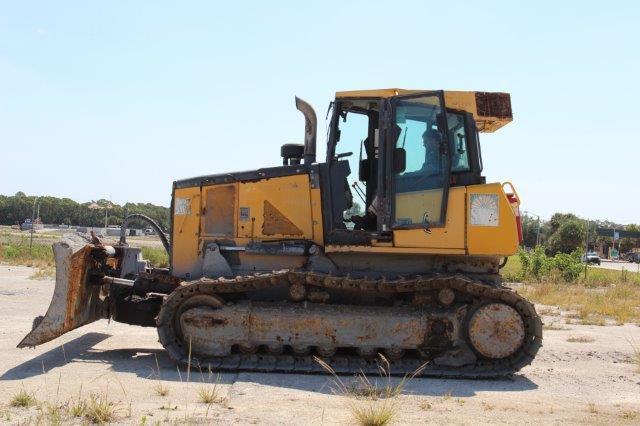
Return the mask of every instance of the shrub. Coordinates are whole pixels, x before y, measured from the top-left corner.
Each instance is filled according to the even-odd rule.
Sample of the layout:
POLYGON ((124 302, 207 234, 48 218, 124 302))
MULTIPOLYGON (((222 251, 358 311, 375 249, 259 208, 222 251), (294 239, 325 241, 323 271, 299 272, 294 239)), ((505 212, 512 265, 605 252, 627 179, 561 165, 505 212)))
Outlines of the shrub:
POLYGON ((562 253, 558 253, 552 257, 546 255, 543 247, 538 246, 529 252, 520 250, 518 254, 521 265, 521 279, 532 279, 540 281, 546 278, 560 277, 566 282, 575 282, 583 269, 583 265, 581 261, 581 252, 576 250, 570 254, 562 253))
POLYGON ((580 258, 581 254, 577 249, 571 254, 559 253, 554 256, 553 261, 553 266, 561 275, 564 281, 569 282, 574 282, 577 280, 584 268, 580 258))
POLYGON ((169 262, 168 255, 164 248, 150 247, 146 246, 142 248, 142 254, 143 258, 147 260, 155 267, 162 268, 167 267, 169 262))

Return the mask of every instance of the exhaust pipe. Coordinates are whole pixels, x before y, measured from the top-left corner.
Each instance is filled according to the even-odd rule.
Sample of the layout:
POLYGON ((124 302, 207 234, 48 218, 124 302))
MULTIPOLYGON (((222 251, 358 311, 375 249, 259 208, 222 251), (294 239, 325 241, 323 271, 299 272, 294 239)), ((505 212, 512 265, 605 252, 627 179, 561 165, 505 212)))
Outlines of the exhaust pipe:
POLYGON ((296 96, 295 98, 296 108, 304 115, 305 119, 304 153, 303 160, 304 158, 304 164, 311 164, 316 162, 316 141, 317 121, 316 114, 313 108, 310 104, 296 96))

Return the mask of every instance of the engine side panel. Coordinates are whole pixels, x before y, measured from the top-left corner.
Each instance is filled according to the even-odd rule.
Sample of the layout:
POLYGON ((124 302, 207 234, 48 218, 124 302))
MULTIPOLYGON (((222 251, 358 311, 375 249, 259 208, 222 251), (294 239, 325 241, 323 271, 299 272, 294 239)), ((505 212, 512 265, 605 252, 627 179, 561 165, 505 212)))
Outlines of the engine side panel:
POLYGON ((201 194, 199 185, 198 187, 193 187, 174 189, 171 246, 172 246, 171 261, 172 275, 181 278, 189 278, 199 276, 197 275, 202 269, 202 258, 200 254, 199 240, 200 224, 201 194))
MULTIPOLYGON (((323 244, 320 188, 311 186, 309 174, 293 174, 288 176, 278 176, 255 180, 188 187, 175 187, 174 198, 172 241, 172 275, 182 279, 194 279, 203 276, 204 259, 209 244, 245 246, 250 243, 279 240, 307 240, 323 244)), ((253 271, 260 269, 259 255, 234 254, 232 258, 227 259, 234 270, 253 271)), ((286 255, 281 263, 274 256, 270 256, 270 262, 262 262, 266 270, 272 270, 275 265, 300 268, 303 260, 286 255)))
POLYGON ((246 238, 261 240, 292 239, 301 239, 312 240, 314 236, 312 220, 309 175, 295 175, 251 182, 240 182, 238 191, 240 215, 237 224, 237 237, 246 238))

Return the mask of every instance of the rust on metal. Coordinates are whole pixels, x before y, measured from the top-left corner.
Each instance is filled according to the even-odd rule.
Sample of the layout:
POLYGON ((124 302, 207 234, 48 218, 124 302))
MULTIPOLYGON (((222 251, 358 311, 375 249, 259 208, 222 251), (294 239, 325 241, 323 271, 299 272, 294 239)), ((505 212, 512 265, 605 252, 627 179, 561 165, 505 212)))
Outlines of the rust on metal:
POLYGON ((477 92, 475 93, 476 99, 476 106, 478 115, 483 116, 500 118, 505 119, 513 119, 511 106, 510 95, 507 93, 477 92))
POLYGON ((266 199, 264 202, 264 214, 262 230, 264 235, 303 235, 303 231, 298 227, 266 199))
POLYGON ((438 291, 438 300, 442 305, 447 306, 451 305, 454 302, 455 298, 455 294, 453 290, 449 288, 444 288, 438 291))
POLYGON ((212 187, 206 191, 204 218, 204 233, 208 235, 223 236, 233 236, 235 231, 234 216, 236 201, 236 185, 221 185, 212 187))
POLYGON ((197 317, 191 317, 193 316, 183 318, 184 323, 190 325, 197 327, 211 327, 219 325, 226 325, 228 322, 228 320, 223 318, 218 318, 204 314, 204 315, 197 317))
POLYGON ((50 341, 67 332, 106 316, 105 304, 103 290, 107 286, 95 285, 87 282, 89 270, 95 262, 92 256, 93 250, 103 250, 102 246, 87 244, 87 240, 73 234, 68 234, 59 242, 52 244, 56 263, 56 281, 51 303, 45 315, 34 320, 34 326, 31 332, 19 343, 17 347, 24 347, 35 346, 50 341))
POLYGON ((87 269, 91 263, 91 254, 92 246, 87 245, 77 252, 72 255, 69 268, 68 283, 66 298, 67 299, 64 323, 64 332, 68 331, 74 328, 75 322, 80 316, 81 310, 86 307, 86 302, 85 297, 88 290, 87 286, 85 285, 87 269))
POLYGON ((293 283, 289 288, 289 296, 291 300, 296 301, 301 301, 305 299, 307 293, 304 285, 299 283, 293 283))
POLYGON ((199 363, 211 363, 222 369, 238 369, 256 371, 309 372, 316 364, 309 350, 334 361, 331 365, 342 374, 363 371, 372 372, 371 355, 380 352, 400 357, 390 362, 397 374, 408 374, 429 360, 424 375, 471 378, 500 376, 513 373, 532 361, 541 344, 542 326, 533 306, 509 289, 482 283, 460 274, 441 275, 433 277, 407 276, 393 280, 367 279, 311 272, 278 271, 270 273, 239 277, 234 280, 218 279, 201 279, 180 287, 168 296, 158 316, 160 341, 174 360, 185 363, 189 362, 186 342, 193 341, 194 352, 199 363), (431 305, 394 305, 388 304, 350 305, 320 304, 308 302, 275 302, 235 299, 237 293, 273 288, 284 278, 290 283, 304 281, 308 292, 325 291, 333 297, 333 290, 354 290, 375 291, 386 298, 392 293, 407 295, 409 300, 418 293, 432 296, 431 305), (508 356, 492 360, 491 348, 483 354, 471 344, 470 329, 488 330, 468 323, 473 319, 479 322, 483 315, 499 331, 502 318, 491 311, 504 311, 503 305, 507 308, 506 323, 516 323, 516 333, 523 332, 522 338, 511 342, 498 332, 496 336, 483 339, 490 344, 492 338, 506 343, 508 356), (206 294, 224 299, 227 294, 234 295, 217 309, 218 318, 229 318, 227 325, 205 329, 191 326, 182 320, 187 316, 197 317, 206 313, 201 302, 190 302, 206 294), (437 308, 437 292, 443 288, 452 288, 460 301, 448 309, 437 308), (247 355, 241 350, 241 346, 260 353, 270 353, 274 356, 247 355), (477 301, 470 306, 469 295, 477 301), (485 308, 495 303, 498 308, 485 308), (351 347, 358 356, 347 351, 351 347), (181 308, 187 304, 188 311, 181 308), (289 353, 281 355, 286 348, 289 353))
POLYGON ((469 337, 472 344, 479 353, 488 358, 495 359, 505 358, 515 353, 520 347, 524 340, 525 332, 523 319, 515 309, 503 303, 491 303, 478 308, 473 314, 469 322, 469 337))

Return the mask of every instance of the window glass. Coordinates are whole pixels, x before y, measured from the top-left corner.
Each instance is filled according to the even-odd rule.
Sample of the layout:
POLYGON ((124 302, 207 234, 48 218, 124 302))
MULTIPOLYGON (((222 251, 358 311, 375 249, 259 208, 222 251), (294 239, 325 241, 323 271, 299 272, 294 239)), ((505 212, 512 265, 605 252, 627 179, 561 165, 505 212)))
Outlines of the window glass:
POLYGON ((467 138, 464 120, 464 116, 462 114, 454 113, 447 113, 448 132, 450 141, 451 165, 452 172, 462 172, 470 170, 467 143, 467 138))
POLYGON ((335 151, 335 155, 342 154, 351 152, 351 155, 341 160, 348 160, 351 172, 347 178, 345 192, 346 198, 351 201, 347 203, 347 209, 344 213, 345 224, 348 229, 352 229, 354 224, 347 219, 354 215, 363 215, 365 205, 352 185, 358 181, 359 171, 359 166, 360 150, 363 149, 363 158, 367 158, 362 145, 365 140, 368 136, 369 124, 369 119, 367 115, 353 112, 345 112, 339 119, 338 127, 340 132, 340 138, 337 143, 335 151))
POLYGON ((394 158, 406 158, 404 170, 395 170, 395 226, 426 224, 430 225, 440 224, 445 185, 449 178, 449 169, 448 148, 444 138, 445 132, 438 126, 442 116, 442 109, 438 95, 404 99, 397 102, 395 112, 396 138, 394 158))

